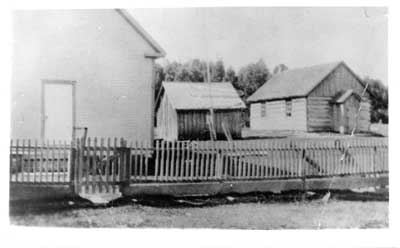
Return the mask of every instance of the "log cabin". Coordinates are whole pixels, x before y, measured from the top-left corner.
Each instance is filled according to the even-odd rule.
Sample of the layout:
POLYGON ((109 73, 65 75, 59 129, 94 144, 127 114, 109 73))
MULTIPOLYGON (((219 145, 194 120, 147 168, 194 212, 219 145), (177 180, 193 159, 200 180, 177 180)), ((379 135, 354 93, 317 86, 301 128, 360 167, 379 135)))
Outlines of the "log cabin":
POLYGON ((87 136, 112 137, 122 137, 129 140, 142 140, 150 143, 153 139, 154 99, 155 59, 165 56, 165 52, 137 22, 127 10, 111 9, 89 10, 18 10, 13 13, 13 40, 12 105, 11 137, 15 138, 71 140, 71 138, 82 136, 82 128, 87 127, 87 136))
POLYGON ((250 128, 253 130, 282 130, 312 132, 330 132, 351 133, 354 128, 356 132, 365 132, 369 131, 370 121, 370 93, 366 88, 363 81, 343 62, 336 62, 303 68, 288 70, 274 75, 252 95, 247 99, 250 106, 250 128))
POLYGON ((173 141, 174 140, 206 140, 210 139, 210 128, 208 123, 210 123, 211 113, 210 108, 214 113, 214 128, 217 139, 226 139, 224 127, 233 138, 239 138, 241 135, 241 130, 243 125, 242 114, 246 107, 231 83, 220 82, 216 83, 171 82, 163 82, 159 95, 156 101, 156 123, 157 137, 161 139, 173 141))

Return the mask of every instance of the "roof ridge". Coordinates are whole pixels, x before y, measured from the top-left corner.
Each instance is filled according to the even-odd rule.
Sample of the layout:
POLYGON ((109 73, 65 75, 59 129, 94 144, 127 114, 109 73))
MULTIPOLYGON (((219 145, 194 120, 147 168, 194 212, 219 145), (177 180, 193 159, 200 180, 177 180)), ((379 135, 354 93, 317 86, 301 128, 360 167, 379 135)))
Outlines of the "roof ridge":
POLYGON ((345 62, 341 61, 334 61, 336 62, 332 62, 320 64, 316 64, 302 67, 298 67, 291 69, 286 70, 280 73, 274 74, 273 75, 273 76, 281 74, 288 72, 299 70, 311 69, 313 68, 320 67, 324 67, 330 65, 338 65, 345 62))
POLYGON ((301 97, 307 95, 340 65, 344 65, 347 67, 343 60, 329 63, 320 64, 287 70, 283 72, 275 74, 254 93, 248 98, 248 102, 253 102, 265 100, 292 97, 301 97))

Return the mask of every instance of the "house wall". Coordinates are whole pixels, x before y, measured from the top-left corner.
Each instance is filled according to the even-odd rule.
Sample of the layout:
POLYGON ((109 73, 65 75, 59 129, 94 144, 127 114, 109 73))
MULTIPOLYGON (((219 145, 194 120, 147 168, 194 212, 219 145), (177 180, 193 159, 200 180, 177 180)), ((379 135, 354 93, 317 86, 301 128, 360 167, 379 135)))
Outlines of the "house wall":
MULTIPOLYGON (((338 131, 339 119, 339 109, 334 108, 332 104, 328 102, 339 93, 349 89, 351 89, 360 96, 364 90, 364 86, 360 84, 358 80, 347 67, 341 64, 321 83, 311 91, 307 98, 307 115, 308 131, 338 131)), ((369 93, 365 92, 363 99, 363 105, 362 112, 359 116, 358 125, 359 130, 368 131, 370 123, 369 93)))
MULTIPOLYGON (((209 112, 208 110, 179 110, 178 113, 178 136, 180 140, 206 140, 210 139, 209 129, 206 121, 206 117, 209 112)), ((231 110, 214 110, 214 123, 216 131, 217 139, 226 139, 225 135, 222 128, 222 122, 225 122, 226 128, 230 131, 233 138, 237 138, 241 137, 242 120, 241 116, 243 112, 239 109, 235 109, 231 110)))
MULTIPOLYGON (((361 95, 364 89, 364 87, 345 65, 341 64, 321 83, 317 86, 309 93, 308 97, 331 97, 335 96, 338 92, 347 90, 351 89, 358 94, 361 95)), ((369 99, 369 94, 367 91, 364 96, 369 99)))
POLYGON ((312 132, 319 131, 331 131, 333 126, 333 107, 331 103, 332 97, 311 97, 311 96, 307 98, 307 125, 308 131, 312 132))
POLYGON ((176 111, 171 105, 167 95, 164 95, 161 100, 160 105, 157 112, 157 137, 166 140, 177 140, 178 136, 178 116, 176 111))
POLYGON ((361 102, 361 110, 358 117, 357 126, 357 130, 359 130, 365 132, 370 130, 371 122, 370 116, 371 110, 371 105, 369 100, 363 100, 365 101, 361 102))
POLYGON ((256 130, 288 130, 307 131, 307 113, 306 115, 307 107, 307 103, 306 98, 296 98, 292 100, 292 114, 290 117, 286 116, 286 107, 285 100, 271 101, 266 102, 266 117, 261 117, 261 103, 252 103, 250 106, 250 128, 256 130))
POLYGON ((144 58, 144 54, 154 52, 153 48, 114 10, 53 10, 27 11, 14 11, 13 29, 14 33, 14 42, 12 82, 12 113, 11 134, 12 138, 40 138, 41 122, 41 80, 46 79, 55 79, 76 81, 76 126, 88 126, 88 136, 119 137, 134 139, 151 140, 153 129, 151 114, 153 97, 152 83, 153 69, 153 59, 144 58))
POLYGON ((341 115, 340 108, 340 104, 334 105, 334 116, 338 119, 334 123, 334 131, 340 131, 340 126, 343 125, 345 133, 351 133, 354 127, 356 127, 356 132, 364 132, 369 130, 370 122, 370 113, 369 115, 370 107, 370 103, 367 101, 361 102, 355 96, 351 96, 343 103, 343 108, 344 112, 342 117, 341 115), (361 108, 360 113, 357 112, 361 103, 361 108))

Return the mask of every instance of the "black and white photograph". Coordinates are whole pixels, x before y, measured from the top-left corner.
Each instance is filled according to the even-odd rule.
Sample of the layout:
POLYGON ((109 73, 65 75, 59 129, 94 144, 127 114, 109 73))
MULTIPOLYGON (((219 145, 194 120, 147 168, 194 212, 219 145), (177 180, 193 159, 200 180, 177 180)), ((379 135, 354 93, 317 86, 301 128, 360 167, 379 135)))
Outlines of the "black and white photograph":
POLYGON ((257 230, 388 229, 391 221, 389 217, 389 187, 388 113, 388 7, 280 7, 256 6, 132 8, 91 8, 13 9, 11 13, 11 53, 9 164, 9 224, 18 227, 58 227, 81 228, 257 230))

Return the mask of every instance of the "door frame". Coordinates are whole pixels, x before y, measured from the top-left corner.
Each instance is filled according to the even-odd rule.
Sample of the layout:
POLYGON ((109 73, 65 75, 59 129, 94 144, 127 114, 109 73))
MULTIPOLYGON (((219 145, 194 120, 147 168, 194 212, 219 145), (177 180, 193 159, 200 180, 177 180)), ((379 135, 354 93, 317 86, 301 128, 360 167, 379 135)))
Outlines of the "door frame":
POLYGON ((46 122, 45 113, 45 86, 50 84, 63 85, 71 85, 72 87, 72 128, 71 132, 73 141, 75 138, 75 132, 74 128, 76 125, 76 81, 70 80, 48 79, 45 79, 41 80, 41 137, 43 141, 45 138, 45 120, 46 122))

